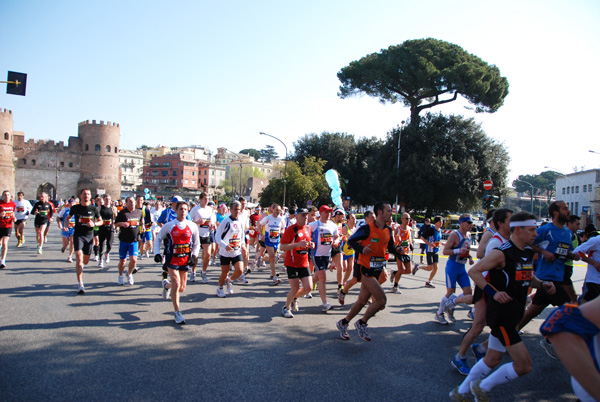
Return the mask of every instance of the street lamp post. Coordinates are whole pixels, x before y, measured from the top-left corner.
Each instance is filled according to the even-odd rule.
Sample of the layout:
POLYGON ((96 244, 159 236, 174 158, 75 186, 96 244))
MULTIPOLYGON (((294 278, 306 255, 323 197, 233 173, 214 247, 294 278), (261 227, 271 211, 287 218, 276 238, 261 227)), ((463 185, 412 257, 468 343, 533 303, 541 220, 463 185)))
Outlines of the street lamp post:
POLYGON ((532 215, 534 213, 533 208, 533 196, 534 188, 532 184, 526 181, 520 180, 521 179, 516 179, 514 180, 519 181, 527 184, 531 186, 531 211, 532 215))
POLYGON ((262 132, 258 134, 268 136, 275 139, 280 142, 284 146, 286 154, 285 158, 284 167, 284 176, 283 183, 284 181, 283 201, 282 206, 283 208, 285 206, 286 194, 287 170, 287 164, 288 152, 286 144, 283 141, 276 137, 272 135, 262 132))
POLYGON ((401 140, 401 136, 405 121, 403 121, 405 120, 401 121, 401 128, 399 132, 398 144, 397 149, 397 160, 396 181, 396 196, 395 203, 396 207, 395 222, 397 223, 399 208, 398 202, 399 192, 399 172, 400 162, 401 140))

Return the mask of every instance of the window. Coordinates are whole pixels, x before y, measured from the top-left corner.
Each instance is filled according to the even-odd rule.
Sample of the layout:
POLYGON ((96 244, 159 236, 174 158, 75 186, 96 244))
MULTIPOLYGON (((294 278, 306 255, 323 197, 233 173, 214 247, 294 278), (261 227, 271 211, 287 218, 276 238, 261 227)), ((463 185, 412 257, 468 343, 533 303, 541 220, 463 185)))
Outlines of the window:
POLYGON ((189 183, 188 179, 185 179, 184 183, 185 181, 185 184, 187 184, 189 183))
POLYGON ((159 162, 155 162, 154 164, 155 166, 159 166, 159 162))
POLYGON ((34 159, 31 160, 31 165, 36 165, 36 160, 34 159))
POLYGON ((195 176, 195 173, 197 172, 193 171, 192 172, 192 176, 195 176))
POLYGON ((159 182, 159 180, 157 179, 152 179, 152 183, 154 184, 158 184, 159 182))
POLYGON ((179 163, 176 165, 181 166, 181 162, 177 162, 179 163))
POLYGON ((73 167, 73 163, 71 162, 70 161, 68 165, 71 169, 73 167))
POLYGON ((24 157, 22 160, 22 164, 26 165, 26 160, 24 157))
POLYGON ((10 136, 8 132, 5 132, 4 134, 4 138, 5 140, 9 140, 10 138, 10 136))
POLYGON ((567 194, 570 194, 570 187, 567 187, 567 194))
POLYGON ((592 186, 592 184, 588 184, 588 192, 592 192, 593 191, 592 186))
POLYGON ((562 194, 564 195, 566 193, 566 189, 564 188, 562 188, 562 194))
POLYGON ((169 167, 171 166, 170 162, 163 162, 162 165, 164 167, 169 167))
POLYGON ((177 176, 177 170, 173 170, 172 172, 172 176, 177 176))
POLYGON ((571 193, 573 194, 576 192, 574 190, 574 186, 571 186, 571 193))
POLYGON ((106 148, 106 152, 111 152, 111 148, 110 145, 107 145, 106 148))
POLYGON ((584 192, 585 194, 587 187, 587 186, 585 183, 582 187, 582 192, 584 192))
POLYGON ((162 179, 161 182, 165 184, 168 184, 169 182, 169 180, 167 179, 162 179))
POLYGON ((196 184, 196 181, 194 180, 192 180, 191 184, 196 184))
POLYGON ((64 167, 65 163, 64 165, 64 162, 60 162, 60 167, 64 167))
POLYGON ((100 152, 101 148, 99 144, 96 144, 95 147, 95 152, 100 152))
POLYGON ((158 176, 158 171, 152 171, 152 176, 158 176))
POLYGON ((177 185, 178 184, 177 179, 173 179, 175 180, 172 180, 172 184, 175 185, 177 185))
POLYGON ((89 146, 87 143, 85 146, 85 151, 89 151, 89 146))
POLYGON ((118 150, 116 146, 114 149, 115 154, 116 153, 118 153, 118 150))
POLYGON ((574 192, 579 193, 579 186, 577 186, 575 187, 576 191, 574 192))
POLYGON ((577 215, 579 215, 578 208, 578 202, 575 202, 575 208, 573 213, 572 211, 572 214, 577 215))
POLYGON ((162 170, 161 173, 162 176, 165 177, 163 176, 168 176, 168 171, 166 170, 162 170))

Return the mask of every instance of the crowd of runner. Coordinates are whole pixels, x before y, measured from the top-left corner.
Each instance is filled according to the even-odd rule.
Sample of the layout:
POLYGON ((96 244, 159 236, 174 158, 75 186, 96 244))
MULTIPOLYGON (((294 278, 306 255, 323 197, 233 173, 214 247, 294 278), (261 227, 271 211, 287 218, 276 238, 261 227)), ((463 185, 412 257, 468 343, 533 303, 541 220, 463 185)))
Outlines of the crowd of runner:
POLYGON ((489 211, 487 228, 476 250, 470 236, 475 221, 468 213, 459 217, 459 226, 444 243, 441 235, 442 217, 427 219, 419 229, 408 213, 402 213, 400 223, 394 223, 390 203, 380 202, 363 215, 364 220, 359 224, 354 213, 327 206, 287 209, 275 203, 248 209, 244 198, 216 206, 204 192, 194 206, 175 195, 167 207, 160 202, 148 202, 141 196, 114 201, 107 194, 93 198, 89 189, 83 189, 78 196, 66 201, 57 212, 45 192, 33 206, 20 191, 15 201, 9 191, 4 191, 0 203, 0 269, 5 268, 10 236, 14 228, 18 248, 25 244, 24 226, 33 214, 36 236, 36 254, 42 254, 51 223, 55 220, 61 233, 63 252, 68 263, 75 263, 78 294, 85 294, 84 271, 92 256, 101 268, 110 263, 114 233, 118 235, 118 285, 134 285, 138 259, 153 257, 163 270, 162 297, 172 302, 175 323, 185 324, 180 300, 188 281, 208 283, 207 271, 212 264, 221 267, 215 297, 223 298, 235 294, 234 285, 247 283, 251 274, 269 265, 269 284, 275 287, 283 283, 277 268, 281 258, 290 289, 280 313, 287 319, 299 312, 299 300, 318 294, 323 313, 331 309, 327 289, 327 272, 335 273, 337 284, 337 303, 344 306, 349 290, 359 286, 357 298, 344 318, 335 323, 341 339, 350 340, 349 323, 366 309, 353 325, 360 339, 370 342, 368 323, 370 318, 386 307, 387 299, 383 286, 389 279, 392 294, 400 294, 399 284, 403 275, 415 275, 420 271, 428 272, 424 288, 434 288, 432 282, 438 270, 439 252, 448 257, 444 272, 446 291, 433 315, 435 323, 446 325, 456 322, 454 311, 458 304, 472 305, 469 316, 473 321, 450 363, 466 379, 448 394, 454 401, 489 401, 491 389, 528 373, 534 365, 521 337, 521 330, 550 304, 559 307, 542 324, 540 344, 551 357, 561 359, 572 375, 573 390, 582 401, 600 401, 600 373, 597 368, 600 351, 600 236, 593 224, 586 227, 582 239, 578 235, 580 218, 571 214, 564 201, 553 202, 548 209, 552 221, 538 228, 535 215, 503 209, 489 211), (573 261, 581 260, 588 264, 582 295, 578 296, 571 280, 573 261), (414 248, 418 242, 422 247, 420 263, 413 263, 414 248), (470 349, 478 362, 472 367, 467 363, 466 354, 470 349), (485 342, 474 343, 488 325, 489 335, 485 342), (500 365, 505 352, 511 356, 511 362, 500 365), (391 255, 395 260, 389 273, 387 267, 391 255), (463 293, 456 294, 457 283, 463 293))

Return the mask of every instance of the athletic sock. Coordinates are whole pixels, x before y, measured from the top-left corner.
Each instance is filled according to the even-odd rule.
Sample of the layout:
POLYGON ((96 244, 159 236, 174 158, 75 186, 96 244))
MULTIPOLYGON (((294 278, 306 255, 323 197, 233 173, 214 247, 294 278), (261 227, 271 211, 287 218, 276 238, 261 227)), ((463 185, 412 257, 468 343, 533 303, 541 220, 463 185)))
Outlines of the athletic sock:
POLYGON ((468 375, 465 379, 460 385, 458 389, 459 393, 464 394, 469 394, 470 390, 469 386, 470 382, 479 380, 488 376, 492 371, 494 369, 489 367, 485 364, 484 359, 481 359, 472 367, 468 375))
POLYGON ((398 282, 395 282, 394 285, 395 288, 397 288, 399 284, 398 282))
POLYGON ((443 314, 443 307, 445 303, 448 299, 445 295, 441 300, 439 307, 438 312, 439 315, 443 314))
POLYGON ((343 325, 348 325, 349 323, 350 322, 345 319, 347 318, 343 318, 341 321, 343 325))
POLYGON ((501 367, 480 383, 480 388, 485 391, 489 391, 496 386, 502 384, 506 383, 519 377, 515 371, 513 366, 513 362, 502 365, 501 367))

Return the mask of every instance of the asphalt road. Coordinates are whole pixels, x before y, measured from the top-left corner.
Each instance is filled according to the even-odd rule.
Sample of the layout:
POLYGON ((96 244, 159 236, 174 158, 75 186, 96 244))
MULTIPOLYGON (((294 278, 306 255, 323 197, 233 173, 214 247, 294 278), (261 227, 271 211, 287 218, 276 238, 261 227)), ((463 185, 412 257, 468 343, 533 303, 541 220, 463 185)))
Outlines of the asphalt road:
MULTIPOLYGON (((26 230, 27 242, 23 248, 16 248, 16 239, 11 238, 7 266, 0 274, 0 401, 136 401, 315 400, 448 401, 448 392, 465 378, 450 367, 450 361, 470 323, 466 318, 467 307, 457 308, 457 324, 442 326, 432 320, 444 291, 443 264, 434 281, 436 289, 424 289, 425 271, 401 280, 402 295, 388 293, 388 307, 369 322, 371 342, 363 342, 353 329, 350 341, 340 340, 334 323, 345 316, 359 289, 351 289, 345 306, 339 306, 335 297, 335 274, 328 273, 329 301, 336 308, 326 313, 320 312, 320 298, 300 299, 300 312, 291 320, 279 315, 289 288, 286 279, 277 287, 269 286, 268 269, 249 275, 250 284, 236 286, 234 295, 221 300, 215 296, 218 267, 209 267, 209 284, 190 283, 182 299, 182 308, 187 324, 181 327, 173 322, 172 304, 160 297, 160 267, 149 258, 141 261, 134 286, 117 286, 116 253, 107 268, 100 269, 92 261, 85 271, 86 295, 77 295, 74 268, 60 251, 60 233, 54 224, 42 256, 35 254, 33 226, 30 222, 26 230)), ((524 340, 532 356, 534 368, 531 374, 494 389, 492 395, 495 400, 535 401, 574 401, 567 373, 560 362, 550 359, 538 344, 540 337, 538 329, 546 312, 526 328, 524 340)), ((579 268, 574 277, 576 287, 581 289, 585 268, 579 268)))

